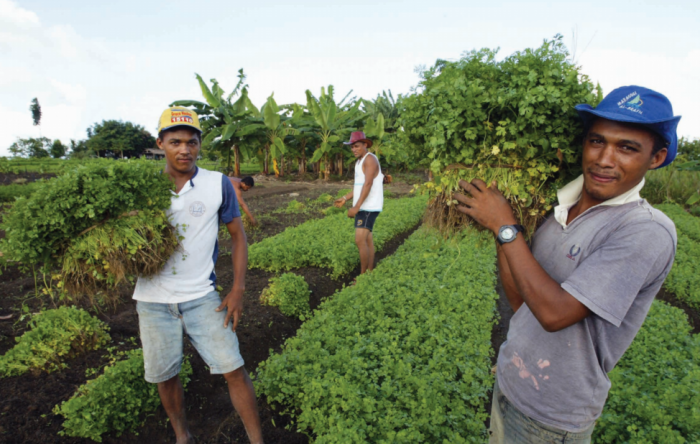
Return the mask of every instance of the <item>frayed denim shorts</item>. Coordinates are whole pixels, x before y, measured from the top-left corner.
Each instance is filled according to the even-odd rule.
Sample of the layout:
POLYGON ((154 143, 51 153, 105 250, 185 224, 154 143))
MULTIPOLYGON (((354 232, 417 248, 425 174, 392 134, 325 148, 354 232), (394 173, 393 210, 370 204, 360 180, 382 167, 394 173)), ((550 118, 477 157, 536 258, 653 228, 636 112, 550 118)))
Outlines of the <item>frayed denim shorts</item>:
POLYGON ((204 297, 179 304, 168 304, 137 301, 137 308, 144 359, 146 381, 153 383, 164 382, 179 374, 183 358, 183 335, 187 335, 189 339, 209 368, 212 374, 223 374, 231 372, 243 366, 244 362, 240 353, 237 337, 231 328, 232 319, 227 328, 223 327, 227 310, 216 311, 221 302, 218 292, 213 291, 204 297))

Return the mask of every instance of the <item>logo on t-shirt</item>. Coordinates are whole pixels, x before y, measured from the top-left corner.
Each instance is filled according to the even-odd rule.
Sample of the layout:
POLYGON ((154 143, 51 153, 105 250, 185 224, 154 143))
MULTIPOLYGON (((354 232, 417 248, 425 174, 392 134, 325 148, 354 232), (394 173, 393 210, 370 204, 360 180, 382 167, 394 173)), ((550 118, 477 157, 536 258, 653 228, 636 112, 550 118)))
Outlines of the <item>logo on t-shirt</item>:
POLYGON ((575 261, 576 260, 576 256, 580 254, 581 250, 580 246, 576 244, 574 244, 570 249, 569 254, 567 254, 567 258, 568 258, 575 261))
POLYGON ((206 207, 203 202, 199 201, 197 201, 192 203, 189 207, 189 212, 192 216, 196 217, 200 217, 203 216, 206 211, 206 207))

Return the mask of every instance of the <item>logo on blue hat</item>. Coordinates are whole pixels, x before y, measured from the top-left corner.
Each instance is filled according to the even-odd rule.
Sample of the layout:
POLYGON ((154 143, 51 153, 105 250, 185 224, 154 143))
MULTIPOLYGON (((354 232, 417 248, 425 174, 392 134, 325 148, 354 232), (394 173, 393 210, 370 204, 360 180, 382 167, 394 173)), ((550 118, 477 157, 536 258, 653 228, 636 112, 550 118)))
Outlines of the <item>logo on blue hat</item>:
POLYGON ((627 109, 627 110, 641 114, 644 112, 640 109, 644 102, 636 91, 628 95, 618 102, 618 106, 623 109, 627 109))

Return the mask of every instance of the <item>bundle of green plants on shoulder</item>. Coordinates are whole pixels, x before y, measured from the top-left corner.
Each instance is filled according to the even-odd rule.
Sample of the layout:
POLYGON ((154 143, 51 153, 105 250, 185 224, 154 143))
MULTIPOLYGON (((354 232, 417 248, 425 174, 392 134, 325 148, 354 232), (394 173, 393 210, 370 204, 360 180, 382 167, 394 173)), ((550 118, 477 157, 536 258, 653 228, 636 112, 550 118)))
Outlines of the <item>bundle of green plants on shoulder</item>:
POLYGON ((69 293, 74 301, 86 296, 91 298, 99 292, 104 292, 105 301, 114 302, 113 288, 137 275, 149 276, 157 273, 180 244, 177 228, 172 226, 165 212, 170 206, 172 183, 156 164, 140 161, 113 161, 87 164, 73 169, 58 177, 46 182, 29 197, 19 198, 4 217, 0 226, 6 233, 6 238, 0 241, 0 249, 7 261, 14 261, 27 268, 40 269, 47 274, 56 267, 61 267, 61 279, 57 286, 69 293))
POLYGON ((454 195, 460 180, 471 181, 477 177, 490 185, 494 180, 513 207, 515 214, 530 234, 554 202, 556 196, 554 183, 573 177, 580 165, 580 139, 582 128, 573 106, 580 103, 597 104, 603 96, 600 88, 596 88, 569 58, 560 35, 536 48, 522 51, 498 61, 496 50, 485 49, 468 52, 457 62, 440 61, 424 72, 417 93, 401 100, 400 124, 404 129, 405 144, 429 160, 434 179, 420 188, 432 197, 427 222, 448 233, 469 225, 470 219, 457 210, 454 195))
MULTIPOLYGON (((81 386, 72 397, 54 408, 53 413, 64 417, 63 430, 58 434, 65 436, 88 438, 98 442, 102 442, 101 436, 106 433, 114 433, 119 436, 126 431, 135 432, 144 422, 147 414, 156 410, 160 404, 157 385, 146 382, 144 378, 144 365, 142 348, 122 353, 126 358, 106 367, 103 374, 81 386)), ((184 387, 188 384, 193 370, 186 355, 179 375, 184 387)))
POLYGON ((43 371, 49 373, 66 367, 64 361, 69 358, 101 347, 109 341, 108 327, 101 321, 93 317, 84 310, 71 307, 61 307, 57 309, 47 310, 34 316, 29 323, 30 329, 17 339, 17 344, 4 355, 0 357, 0 377, 7 377, 20 375, 30 371, 38 374, 43 371))
POLYGON ((309 297, 310 293, 309 287, 304 277, 291 273, 285 273, 277 277, 270 278, 270 283, 261 293, 260 300, 263 305, 274 306, 279 307, 280 311, 286 316, 297 318, 303 321, 310 315, 309 297))

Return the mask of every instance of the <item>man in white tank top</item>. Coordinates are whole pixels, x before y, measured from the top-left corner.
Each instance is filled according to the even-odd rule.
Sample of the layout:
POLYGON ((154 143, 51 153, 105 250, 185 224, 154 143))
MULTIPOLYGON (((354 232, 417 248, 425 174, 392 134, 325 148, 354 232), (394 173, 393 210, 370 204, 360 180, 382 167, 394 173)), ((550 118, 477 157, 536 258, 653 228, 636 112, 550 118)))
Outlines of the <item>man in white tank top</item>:
POLYGON ((363 132, 359 131, 351 133, 351 140, 343 144, 350 145, 354 156, 358 159, 355 166, 355 177, 353 190, 347 195, 335 201, 336 207, 341 207, 352 197, 353 205, 347 212, 349 218, 355 218, 355 241, 358 247, 361 265, 361 274, 374 269, 374 262, 375 250, 372 233, 375 220, 383 208, 383 176, 377 157, 367 151, 372 145, 372 141, 366 138, 363 132))

